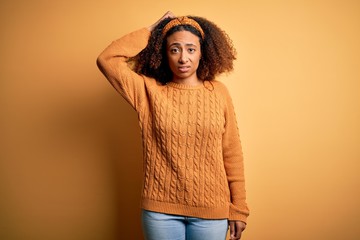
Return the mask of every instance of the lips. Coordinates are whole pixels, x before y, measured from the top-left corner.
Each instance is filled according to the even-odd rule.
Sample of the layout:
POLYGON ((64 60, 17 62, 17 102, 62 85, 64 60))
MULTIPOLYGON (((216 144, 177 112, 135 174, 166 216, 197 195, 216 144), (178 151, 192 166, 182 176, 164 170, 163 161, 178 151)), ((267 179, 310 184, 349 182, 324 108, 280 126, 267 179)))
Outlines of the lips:
POLYGON ((190 70, 190 66, 182 66, 178 67, 179 72, 184 73, 190 70))

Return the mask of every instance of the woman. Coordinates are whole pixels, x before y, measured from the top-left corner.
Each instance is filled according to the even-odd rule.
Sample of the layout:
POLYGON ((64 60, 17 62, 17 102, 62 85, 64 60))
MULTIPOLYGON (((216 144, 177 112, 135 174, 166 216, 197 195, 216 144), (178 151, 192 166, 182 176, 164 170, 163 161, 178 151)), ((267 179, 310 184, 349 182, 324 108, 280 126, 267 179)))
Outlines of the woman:
POLYGON ((229 226, 231 240, 239 239, 246 225, 246 219, 249 213, 245 199, 245 191, 242 150, 233 106, 226 87, 214 79, 218 74, 232 70, 235 51, 227 35, 213 23, 201 17, 175 17, 170 11, 151 26, 131 33, 115 41, 102 52, 97 61, 99 68, 117 91, 127 100, 138 113, 143 142, 144 156, 142 200, 142 223, 145 239, 152 240, 224 240, 229 226))

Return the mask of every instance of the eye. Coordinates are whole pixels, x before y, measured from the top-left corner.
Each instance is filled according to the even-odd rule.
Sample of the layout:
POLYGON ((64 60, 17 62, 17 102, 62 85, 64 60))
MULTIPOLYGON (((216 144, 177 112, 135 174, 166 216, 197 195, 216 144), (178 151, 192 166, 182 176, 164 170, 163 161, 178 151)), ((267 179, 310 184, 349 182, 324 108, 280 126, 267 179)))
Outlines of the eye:
POLYGON ((197 50, 194 48, 189 48, 188 51, 189 53, 193 53, 197 50))
POLYGON ((176 53, 180 52, 179 48, 171 48, 170 51, 170 53, 176 53))

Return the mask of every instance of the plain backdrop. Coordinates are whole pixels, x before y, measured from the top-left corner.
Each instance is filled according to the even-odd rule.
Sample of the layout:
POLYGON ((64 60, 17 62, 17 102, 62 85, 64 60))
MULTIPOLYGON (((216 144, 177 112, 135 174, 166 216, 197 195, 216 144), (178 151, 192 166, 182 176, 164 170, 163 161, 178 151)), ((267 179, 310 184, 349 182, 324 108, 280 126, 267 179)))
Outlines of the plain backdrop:
POLYGON ((235 106, 244 150, 247 194, 251 213, 243 240, 360 240, 360 43, 360 2, 356 0, 225 0, 221 1, 109 0, 98 1, 72 0, 51 1, 39 0, 1 0, 0 6, 0 240, 91 240, 142 239, 139 216, 142 158, 141 136, 136 113, 109 84, 97 68, 95 62, 98 55, 110 42, 129 32, 152 24, 169 9, 178 15, 199 15, 213 21, 229 34, 238 53, 234 73, 219 77, 229 88, 235 106))

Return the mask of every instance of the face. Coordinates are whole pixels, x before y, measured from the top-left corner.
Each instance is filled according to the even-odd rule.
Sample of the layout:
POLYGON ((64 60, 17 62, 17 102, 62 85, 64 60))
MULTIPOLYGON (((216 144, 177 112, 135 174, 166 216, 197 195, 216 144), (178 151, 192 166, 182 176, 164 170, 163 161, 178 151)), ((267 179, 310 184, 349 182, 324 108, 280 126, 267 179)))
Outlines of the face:
POLYGON ((188 31, 178 31, 174 33, 167 38, 167 56, 170 68, 173 74, 173 81, 182 82, 197 82, 198 80, 196 73, 199 63, 201 56, 201 51, 199 37, 188 31))

